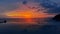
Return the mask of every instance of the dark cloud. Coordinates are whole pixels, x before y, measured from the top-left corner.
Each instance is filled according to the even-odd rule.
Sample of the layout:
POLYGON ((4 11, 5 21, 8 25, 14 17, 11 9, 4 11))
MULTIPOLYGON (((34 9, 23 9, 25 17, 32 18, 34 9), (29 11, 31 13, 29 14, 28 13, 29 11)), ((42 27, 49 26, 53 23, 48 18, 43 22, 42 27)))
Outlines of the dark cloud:
POLYGON ((59 3, 58 5, 58 1, 54 0, 56 1, 52 0, 32 0, 32 1, 37 3, 40 5, 37 7, 38 8, 34 7, 31 8, 33 9, 37 9, 37 11, 39 12, 41 10, 48 10, 43 13, 48 13, 52 14, 56 13, 60 13, 60 8, 59 4, 60 5, 59 3), (42 6, 44 8, 46 9, 38 9, 39 8, 41 8, 39 6, 42 6), (39 3, 40 3, 41 4, 39 4, 39 3), (59 6, 59 7, 58 7, 58 6, 59 6))
POLYGON ((27 4, 27 1, 24 1, 21 3, 26 4, 27 4))
POLYGON ((60 13, 60 7, 58 7, 58 4, 54 2, 50 1, 45 1, 40 4, 41 5, 46 9, 47 9, 47 12, 45 13, 60 13))
POLYGON ((60 7, 58 7, 48 10, 49 13, 60 13, 60 7))

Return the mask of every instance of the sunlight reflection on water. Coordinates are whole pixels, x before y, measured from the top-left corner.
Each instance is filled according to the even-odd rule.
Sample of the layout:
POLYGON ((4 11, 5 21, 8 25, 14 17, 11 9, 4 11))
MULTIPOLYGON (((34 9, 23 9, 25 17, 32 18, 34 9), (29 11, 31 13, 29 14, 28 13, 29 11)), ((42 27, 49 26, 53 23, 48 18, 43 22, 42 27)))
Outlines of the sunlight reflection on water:
POLYGON ((8 23, 20 24, 38 24, 43 25, 47 23, 46 20, 47 19, 37 18, 23 18, 25 19, 21 18, 20 19, 16 18, 18 19, 10 19, 6 20, 8 21, 8 23))

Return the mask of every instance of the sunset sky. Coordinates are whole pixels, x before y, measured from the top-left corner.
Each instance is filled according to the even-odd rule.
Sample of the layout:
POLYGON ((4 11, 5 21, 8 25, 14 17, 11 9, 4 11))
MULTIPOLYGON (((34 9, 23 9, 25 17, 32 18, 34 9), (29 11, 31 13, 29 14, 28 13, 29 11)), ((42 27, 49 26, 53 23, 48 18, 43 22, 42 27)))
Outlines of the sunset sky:
POLYGON ((6 18, 6 17, 9 18, 40 18, 51 17, 55 16, 55 15, 60 13, 60 1, 59 3, 60 0, 0 0, 0 19, 1 17, 6 18))

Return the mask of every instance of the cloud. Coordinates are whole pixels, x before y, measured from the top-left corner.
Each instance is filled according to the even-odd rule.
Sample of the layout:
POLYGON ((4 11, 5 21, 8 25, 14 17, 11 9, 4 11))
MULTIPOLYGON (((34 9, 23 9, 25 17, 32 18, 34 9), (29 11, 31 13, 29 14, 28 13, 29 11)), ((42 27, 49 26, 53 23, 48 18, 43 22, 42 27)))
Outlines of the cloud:
POLYGON ((24 1, 21 3, 26 4, 27 4, 27 1, 24 1))
POLYGON ((9 12, 11 10, 16 10, 14 9, 18 8, 18 2, 20 1, 14 0, 0 0, 0 13, 9 12))
POLYGON ((0 14, 3 14, 4 16, 5 13, 12 12, 16 10, 17 10, 17 11, 30 9, 30 10, 38 12, 38 13, 41 12, 49 14, 58 13, 60 12, 60 6, 57 6, 59 5, 55 2, 52 2, 55 0, 51 1, 53 0, 50 1, 46 0, 0 0, 0 14))
POLYGON ((56 13, 60 13, 60 6, 57 6, 59 5, 55 2, 51 1, 45 1, 40 4, 41 5, 46 9, 48 10, 44 13, 49 13, 53 14, 56 13))
POLYGON ((31 8, 31 9, 38 9, 37 11, 40 11, 40 7, 36 5, 38 4, 44 8, 46 8, 44 9, 45 10, 47 9, 48 11, 47 11, 48 13, 59 13, 60 10, 59 10, 60 8, 56 6, 58 6, 57 3, 59 0, 56 3, 56 0, 55 1, 53 0, 50 1, 50 0, 0 0, 0 14, 1 12, 3 13, 3 12, 8 12, 12 10, 14 10, 20 7, 19 7, 22 4, 26 5, 28 8, 31 8), (30 5, 30 6, 27 6, 27 5, 30 5), (31 3, 29 4, 29 2, 31 3), (34 6, 35 4, 36 6, 34 6), (36 4, 36 3, 38 3, 36 4), (26 4, 28 4, 26 5, 26 4), (53 1, 54 1, 54 2, 53 1), (40 4, 39 3, 40 3, 40 4), (32 6, 31 6, 32 5, 32 6))

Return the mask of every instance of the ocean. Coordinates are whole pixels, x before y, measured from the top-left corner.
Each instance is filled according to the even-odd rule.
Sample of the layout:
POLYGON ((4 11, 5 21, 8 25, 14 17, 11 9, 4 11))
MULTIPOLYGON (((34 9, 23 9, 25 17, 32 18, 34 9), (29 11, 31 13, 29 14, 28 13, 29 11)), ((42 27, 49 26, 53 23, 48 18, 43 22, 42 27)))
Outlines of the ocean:
POLYGON ((51 18, 5 18, 7 22, 8 23, 0 23, 0 34, 60 34, 60 22, 58 21, 56 21, 51 18))

